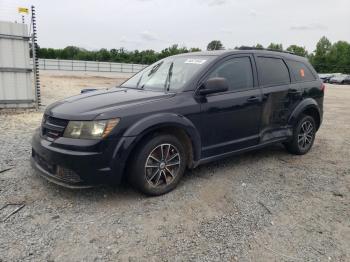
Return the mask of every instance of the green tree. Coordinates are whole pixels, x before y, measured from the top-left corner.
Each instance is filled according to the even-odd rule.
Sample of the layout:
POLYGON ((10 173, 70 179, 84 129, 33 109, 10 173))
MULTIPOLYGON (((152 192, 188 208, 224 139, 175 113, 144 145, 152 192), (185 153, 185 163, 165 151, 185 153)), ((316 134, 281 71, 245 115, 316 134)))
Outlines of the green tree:
POLYGON ((262 45, 258 43, 259 44, 257 44, 254 46, 252 47, 259 49, 264 49, 263 45, 262 45))
POLYGON ((269 49, 274 50, 283 51, 283 45, 281 44, 272 43, 266 48, 269 49))
POLYGON ((189 52, 199 52, 202 50, 199 48, 191 48, 190 47, 189 52))
POLYGON ((101 49, 97 52, 96 57, 97 61, 109 61, 111 60, 111 56, 109 51, 107 49, 103 48, 101 49))
POLYGON ((57 54, 55 49, 51 48, 48 48, 47 51, 47 57, 51 59, 55 59, 57 58, 57 54))
POLYGON ((305 57, 309 56, 308 55, 308 53, 305 47, 294 45, 289 46, 286 50, 292 52, 297 55, 305 57))
POLYGON ((332 67, 328 64, 329 55, 330 49, 331 51, 332 44, 324 35, 318 42, 316 46, 316 49, 313 56, 311 61, 312 61, 314 68, 315 66, 316 71, 321 73, 324 72, 330 72, 332 71, 332 67))
POLYGON ((73 59, 77 54, 83 50, 83 49, 80 48, 75 46, 69 46, 65 47, 60 53, 61 58, 60 56, 60 58, 65 59, 73 59))
MULTIPOLYGON (((133 63, 150 64, 160 59, 173 55, 183 53, 200 51, 200 48, 193 48, 179 47, 177 43, 158 52, 151 50, 140 50, 129 51, 123 48, 118 49, 114 48, 110 50, 103 48, 99 50, 88 50, 74 46, 68 46, 63 49, 45 48, 38 47, 38 58, 59 59, 70 59, 94 61, 107 61, 129 63, 133 63)), ((325 37, 322 37, 318 42, 315 51, 310 54, 308 54, 304 47, 293 45, 290 46, 286 49, 293 52, 298 55, 304 56, 308 58, 318 72, 337 72, 350 73, 350 43, 343 41, 339 41, 333 44, 325 37)), ((213 40, 208 45, 208 50, 214 50, 223 49, 222 43, 218 40, 213 40)), ((278 50, 283 50, 282 44, 271 43, 268 47, 269 49, 278 50)), ((254 48, 263 48, 263 45, 257 44, 254 48)))
POLYGON ((328 68, 326 69, 330 70, 329 67, 333 68, 332 69, 332 72, 349 73, 350 73, 350 44, 344 41, 338 41, 332 45, 329 51, 326 56, 326 63, 328 68))
POLYGON ((208 42, 207 49, 209 51, 216 50, 220 50, 224 49, 224 47, 220 40, 215 40, 211 41, 209 44, 208 42))
POLYGON ((158 59, 159 61, 159 54, 158 54, 153 50, 145 50, 141 52, 141 63, 144 64, 150 64, 156 62, 158 59))

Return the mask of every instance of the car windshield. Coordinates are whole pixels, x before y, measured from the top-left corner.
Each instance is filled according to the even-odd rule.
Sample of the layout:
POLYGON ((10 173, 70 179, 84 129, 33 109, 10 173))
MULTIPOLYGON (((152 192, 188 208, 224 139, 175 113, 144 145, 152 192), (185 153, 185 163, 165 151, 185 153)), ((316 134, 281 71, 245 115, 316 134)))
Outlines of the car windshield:
POLYGON ((172 57, 166 58, 155 63, 149 66, 138 73, 122 84, 121 87, 132 88, 147 89, 163 91, 177 91, 181 90, 186 83, 207 63, 215 57, 211 56, 184 56, 182 57, 172 57))

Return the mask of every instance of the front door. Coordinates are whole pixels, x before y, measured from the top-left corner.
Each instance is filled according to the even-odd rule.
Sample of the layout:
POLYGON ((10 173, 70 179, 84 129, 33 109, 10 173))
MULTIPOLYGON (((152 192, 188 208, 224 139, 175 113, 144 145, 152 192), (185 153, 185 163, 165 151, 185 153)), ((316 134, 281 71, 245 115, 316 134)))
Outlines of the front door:
POLYGON ((229 82, 229 90, 226 92, 209 95, 202 99, 201 108, 201 125, 202 157, 204 158, 227 153, 258 144, 261 115, 261 103, 262 99, 260 90, 255 77, 255 69, 253 66, 253 58, 249 55, 241 55, 237 56, 231 56, 216 64, 205 80, 215 77, 223 77, 229 82))

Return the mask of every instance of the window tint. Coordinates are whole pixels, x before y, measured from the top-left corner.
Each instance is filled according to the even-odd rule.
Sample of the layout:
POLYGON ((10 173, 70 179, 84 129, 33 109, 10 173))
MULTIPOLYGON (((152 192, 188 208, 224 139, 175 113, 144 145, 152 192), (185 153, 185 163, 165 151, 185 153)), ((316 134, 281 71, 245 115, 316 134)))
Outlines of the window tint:
POLYGON ((238 57, 240 58, 235 58, 228 60, 224 62, 215 69, 209 76, 209 78, 218 77, 222 77, 227 80, 229 84, 230 90, 240 90, 249 89, 253 87, 253 76, 251 63, 249 57, 238 57))
POLYGON ((290 60, 287 60, 287 63, 294 77, 297 82, 310 81, 311 81, 315 80, 315 76, 313 75, 311 71, 304 63, 290 60))
POLYGON ((260 84, 264 86, 279 85, 286 84, 290 83, 290 79, 289 72, 285 64, 282 59, 277 58, 263 57, 258 57, 257 59, 257 63, 259 72, 258 72, 260 84))

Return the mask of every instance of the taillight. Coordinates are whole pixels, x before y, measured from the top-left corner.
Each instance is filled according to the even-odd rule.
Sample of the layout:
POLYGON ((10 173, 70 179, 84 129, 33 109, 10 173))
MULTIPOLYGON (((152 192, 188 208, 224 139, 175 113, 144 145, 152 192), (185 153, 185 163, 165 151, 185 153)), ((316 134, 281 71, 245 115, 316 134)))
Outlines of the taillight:
POLYGON ((321 91, 324 92, 325 92, 326 85, 323 83, 321 85, 321 91))

